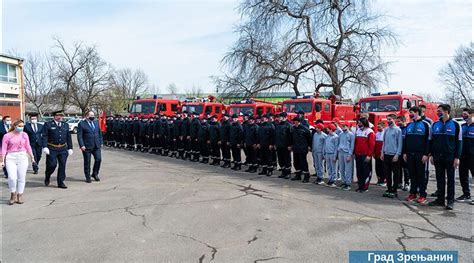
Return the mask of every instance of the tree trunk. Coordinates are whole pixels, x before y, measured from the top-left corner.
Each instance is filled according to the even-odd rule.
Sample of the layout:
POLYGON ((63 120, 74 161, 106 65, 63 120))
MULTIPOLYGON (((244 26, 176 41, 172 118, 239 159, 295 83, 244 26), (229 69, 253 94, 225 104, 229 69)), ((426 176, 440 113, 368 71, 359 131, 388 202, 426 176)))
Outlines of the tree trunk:
POLYGON ((300 93, 298 88, 299 76, 298 76, 296 77, 295 78, 295 79, 293 83, 293 89, 295 93, 296 96, 300 96, 300 93))

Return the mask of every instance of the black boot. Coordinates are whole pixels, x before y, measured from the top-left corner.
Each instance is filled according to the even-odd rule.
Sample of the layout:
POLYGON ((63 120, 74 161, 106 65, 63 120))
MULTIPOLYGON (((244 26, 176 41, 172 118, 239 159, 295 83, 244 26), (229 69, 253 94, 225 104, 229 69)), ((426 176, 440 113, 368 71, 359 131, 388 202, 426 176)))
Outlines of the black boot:
POLYGON ((310 176, 308 172, 306 172, 305 171, 304 176, 302 183, 309 183, 309 180, 310 176))
POLYGON ((234 165, 231 169, 233 170, 237 170, 237 165, 235 162, 234 165))
POLYGON ((293 177, 289 180, 294 181, 301 180, 302 179, 301 176, 301 172, 296 172, 294 177, 293 177))
POLYGON ((267 172, 268 173, 265 175, 269 177, 273 175, 273 168, 272 170, 271 168, 267 170, 267 172))
POLYGON ((266 175, 267 173, 267 168, 265 167, 261 168, 263 169, 257 174, 260 175, 266 175))

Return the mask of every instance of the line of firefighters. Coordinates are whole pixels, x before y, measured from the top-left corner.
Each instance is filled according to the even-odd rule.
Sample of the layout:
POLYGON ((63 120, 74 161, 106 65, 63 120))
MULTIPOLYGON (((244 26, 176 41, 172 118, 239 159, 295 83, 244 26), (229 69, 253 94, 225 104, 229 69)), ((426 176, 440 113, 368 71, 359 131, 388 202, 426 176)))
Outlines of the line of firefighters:
POLYGON ((317 178, 314 183, 323 184, 324 169, 328 171, 327 185, 335 187, 337 178, 342 180, 341 190, 351 190, 355 160, 358 192, 367 192, 372 174, 372 160, 375 156, 377 174, 380 183, 387 186, 385 197, 395 197, 404 177, 406 191, 410 190, 408 201, 426 202, 427 169, 429 157, 434 159, 437 182, 437 199, 430 205, 444 205, 446 183, 444 179, 447 174, 447 209, 452 209, 454 200, 454 170, 457 166, 461 157, 462 137, 466 137, 462 163, 468 178, 460 178, 464 193, 459 199, 470 201, 469 182, 469 170, 473 173, 474 118, 472 110, 466 111, 468 123, 461 128, 449 115, 450 111, 449 105, 438 108, 439 121, 432 125, 430 120, 425 117, 421 108, 415 106, 410 111, 411 122, 407 127, 405 117, 392 114, 387 117, 388 127, 384 128, 383 121, 374 133, 366 115, 362 114, 355 127, 351 127, 346 123, 336 119, 326 127, 320 119, 315 122, 315 129, 311 129, 302 112, 289 121, 285 112, 276 115, 268 114, 254 118, 252 114, 245 114, 241 123, 237 114, 230 116, 224 114, 220 122, 215 115, 199 119, 199 114, 184 111, 173 116, 157 115, 152 118, 108 117, 106 121, 107 128, 104 137, 105 146, 152 153, 239 170, 244 165, 248 166, 246 172, 255 173, 260 169, 259 175, 271 176, 277 168, 277 161, 281 171, 279 178, 298 180, 308 184, 310 177, 307 158, 308 151, 312 153, 317 178), (245 152, 245 163, 241 159, 241 149, 245 152), (292 158, 295 174, 291 178, 292 158))

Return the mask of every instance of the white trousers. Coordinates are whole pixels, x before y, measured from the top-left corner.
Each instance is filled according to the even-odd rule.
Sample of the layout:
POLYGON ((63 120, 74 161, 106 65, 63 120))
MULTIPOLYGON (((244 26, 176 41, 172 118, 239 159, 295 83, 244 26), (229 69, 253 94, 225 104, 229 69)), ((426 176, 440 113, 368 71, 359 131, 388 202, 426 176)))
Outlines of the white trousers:
POLYGON ((17 193, 21 194, 24 192, 26 180, 26 175, 28 167, 28 156, 26 152, 12 152, 7 154, 5 162, 6 167, 8 174, 8 182, 9 188, 11 193, 17 193))

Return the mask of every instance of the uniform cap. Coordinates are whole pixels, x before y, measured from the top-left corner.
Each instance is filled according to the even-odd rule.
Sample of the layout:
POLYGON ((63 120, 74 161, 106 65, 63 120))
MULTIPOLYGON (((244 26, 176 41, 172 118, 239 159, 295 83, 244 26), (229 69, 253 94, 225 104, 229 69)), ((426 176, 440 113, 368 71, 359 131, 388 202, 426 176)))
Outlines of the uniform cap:
POLYGON ((328 127, 330 130, 335 131, 336 130, 336 126, 333 124, 329 124, 328 127))
POLYGON ((287 117, 287 113, 286 112, 282 112, 278 115, 281 117, 287 117))
POLYGON ((333 118, 332 122, 336 122, 339 123, 340 121, 340 119, 336 117, 334 118, 333 118))
POLYGON ((301 118, 297 117, 294 117, 293 120, 294 122, 298 121, 296 122, 301 122, 301 118))
POLYGON ((316 125, 316 128, 322 130, 324 129, 324 125, 320 123, 316 125))
POLYGON ((232 118, 238 118, 238 115, 236 114, 234 114, 233 113, 232 118))

